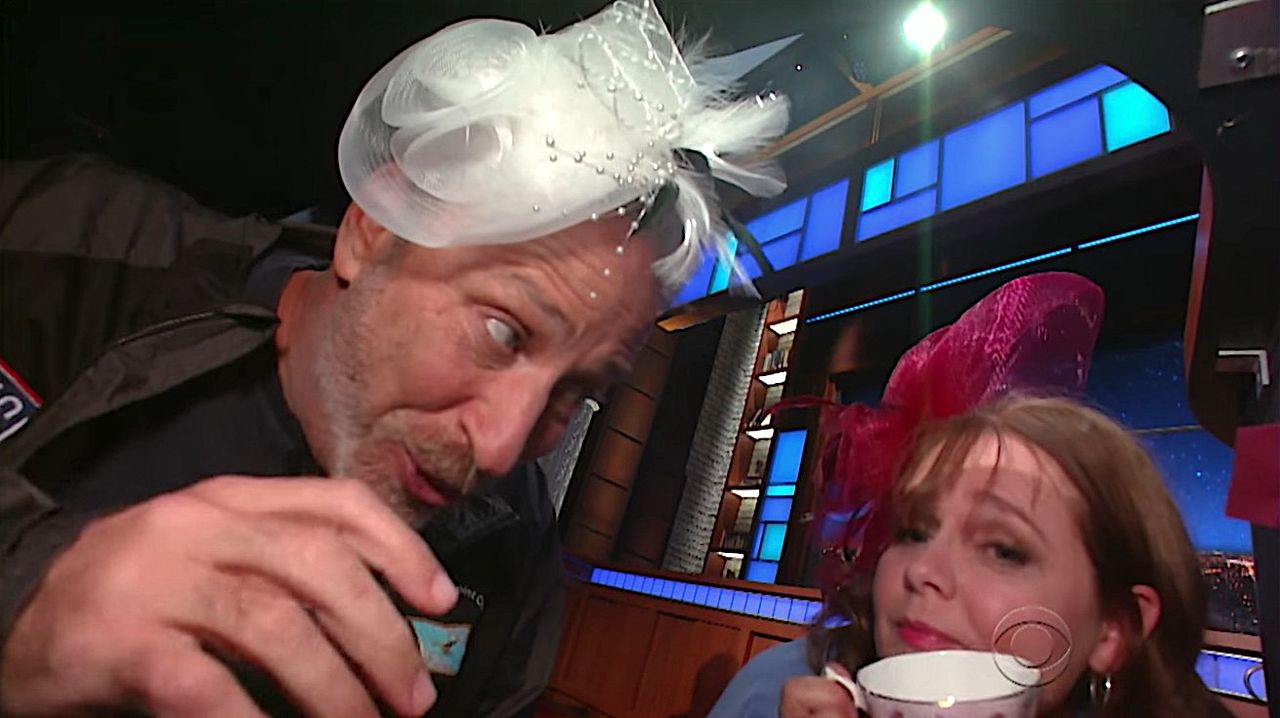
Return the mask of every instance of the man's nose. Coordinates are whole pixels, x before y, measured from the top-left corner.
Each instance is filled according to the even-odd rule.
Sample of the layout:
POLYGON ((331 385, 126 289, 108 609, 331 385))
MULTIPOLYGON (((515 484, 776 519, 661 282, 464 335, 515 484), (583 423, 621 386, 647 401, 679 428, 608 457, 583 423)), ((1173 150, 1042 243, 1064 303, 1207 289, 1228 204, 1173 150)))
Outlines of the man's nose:
POLYGON ((532 433, 546 407, 553 381, 525 377, 492 383, 485 387, 484 394, 467 415, 464 424, 471 441, 477 472, 494 476, 502 476, 509 472, 521 457, 532 433))

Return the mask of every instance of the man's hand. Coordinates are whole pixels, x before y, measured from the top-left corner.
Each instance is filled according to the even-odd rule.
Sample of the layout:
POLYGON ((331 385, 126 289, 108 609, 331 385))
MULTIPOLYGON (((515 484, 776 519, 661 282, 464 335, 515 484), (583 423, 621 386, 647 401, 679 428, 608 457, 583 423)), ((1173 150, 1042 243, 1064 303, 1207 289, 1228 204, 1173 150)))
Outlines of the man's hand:
POLYGON ((858 712, 848 691, 835 681, 822 677, 805 676, 788 679, 783 685, 779 712, 780 718, 857 718, 858 712))
POLYGON ((457 590, 423 541, 361 483, 347 480, 220 477, 154 499, 91 523, 71 546, 54 561, 0 654, 0 714, 16 716, 66 716, 101 708, 140 708, 156 716, 257 716, 262 714, 229 672, 205 647, 249 661, 269 673, 298 708, 310 716, 377 716, 372 693, 401 715, 420 715, 435 702, 435 695, 407 623, 371 574, 376 570, 407 603, 426 614, 444 614, 457 601, 457 590))

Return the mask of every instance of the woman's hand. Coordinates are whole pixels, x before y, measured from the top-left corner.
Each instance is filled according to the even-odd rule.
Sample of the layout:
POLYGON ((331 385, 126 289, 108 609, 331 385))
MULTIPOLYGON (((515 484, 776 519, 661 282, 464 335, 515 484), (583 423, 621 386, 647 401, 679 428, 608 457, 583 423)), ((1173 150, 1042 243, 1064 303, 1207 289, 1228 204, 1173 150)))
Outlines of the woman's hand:
MULTIPOLYGON (((857 718, 858 711, 848 690, 835 681, 827 678, 806 676, 789 679, 784 683, 779 712, 780 718, 857 718)), ((848 674, 842 667, 832 665, 831 668, 847 678, 848 674)))

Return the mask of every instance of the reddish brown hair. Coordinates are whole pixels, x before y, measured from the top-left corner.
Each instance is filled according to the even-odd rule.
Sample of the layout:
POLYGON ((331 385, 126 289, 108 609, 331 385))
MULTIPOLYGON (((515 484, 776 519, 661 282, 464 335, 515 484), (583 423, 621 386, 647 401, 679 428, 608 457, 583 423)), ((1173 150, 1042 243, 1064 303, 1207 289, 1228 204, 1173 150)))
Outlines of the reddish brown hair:
MULTIPOLYGON (((1151 457, 1126 430, 1098 411, 1066 399, 1011 397, 922 428, 913 442, 894 487, 893 505, 899 517, 912 513, 946 491, 954 481, 958 468, 980 437, 994 434, 1000 442, 1022 439, 1056 462, 1081 497, 1075 519, 1096 574, 1099 604, 1105 614, 1125 627, 1131 648, 1122 669, 1112 676, 1113 689, 1102 716, 1204 716, 1214 714, 1216 703, 1195 672, 1195 662, 1202 644, 1207 598, 1198 560, 1180 516, 1151 457), (1150 636, 1141 637, 1141 619, 1131 591, 1133 585, 1149 585, 1160 595, 1162 613, 1150 636), (908 485, 904 478, 920 475, 927 478, 908 485)), ((827 609, 809 634, 809 657, 816 667, 830 655, 854 670, 875 660, 869 576, 852 579, 827 599, 827 609), (833 629, 823 628, 823 622, 834 617, 850 619, 849 625, 833 629)), ((1086 701, 1088 688, 1083 680, 1073 696, 1086 701)))

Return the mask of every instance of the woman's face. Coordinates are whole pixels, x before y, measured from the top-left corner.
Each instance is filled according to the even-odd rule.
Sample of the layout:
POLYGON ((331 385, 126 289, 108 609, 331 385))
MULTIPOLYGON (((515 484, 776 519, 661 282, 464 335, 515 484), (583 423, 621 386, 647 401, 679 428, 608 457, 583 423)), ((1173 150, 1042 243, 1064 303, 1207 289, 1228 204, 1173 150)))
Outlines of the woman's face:
MULTIPOLYGON (((1074 516, 1083 500, 1055 461, 1019 438, 981 436, 960 465, 952 486, 908 516, 878 563, 874 579, 875 641, 880 657, 910 652, 962 648, 1011 653, 1042 669, 1042 715, 1061 705, 1078 678, 1091 666, 1111 661, 1094 572, 1074 516)), ((934 483, 932 462, 927 460, 908 478, 908 486, 934 483)))

